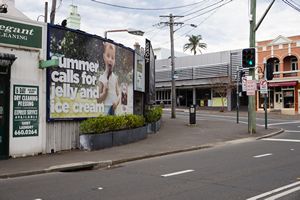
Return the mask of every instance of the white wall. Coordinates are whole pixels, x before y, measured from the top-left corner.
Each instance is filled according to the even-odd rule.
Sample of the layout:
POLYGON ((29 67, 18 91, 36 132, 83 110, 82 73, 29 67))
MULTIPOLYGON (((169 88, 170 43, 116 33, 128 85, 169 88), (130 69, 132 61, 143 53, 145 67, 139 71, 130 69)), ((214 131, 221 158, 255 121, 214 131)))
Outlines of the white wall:
POLYGON ((42 41, 42 49, 34 49, 12 45, 0 44, 0 52, 5 53, 14 54, 17 58, 11 67, 10 99, 10 117, 9 132, 10 137, 9 144, 9 155, 13 157, 25 156, 30 155, 34 155, 40 153, 45 153, 46 145, 46 71, 42 69, 39 69, 39 60, 46 60, 46 24, 42 23, 34 22, 30 23, 13 19, 2 18, 2 19, 14 21, 19 23, 23 23, 30 24, 36 26, 41 26, 43 30, 42 41), (38 136, 26 137, 13 137, 13 89, 14 85, 23 85, 38 86, 39 90, 39 129, 38 136))

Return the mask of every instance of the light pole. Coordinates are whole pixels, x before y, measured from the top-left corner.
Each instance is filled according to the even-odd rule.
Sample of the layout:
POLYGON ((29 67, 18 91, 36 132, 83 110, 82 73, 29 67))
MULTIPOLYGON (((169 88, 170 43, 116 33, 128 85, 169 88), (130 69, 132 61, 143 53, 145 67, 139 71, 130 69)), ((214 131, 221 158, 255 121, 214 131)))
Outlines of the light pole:
POLYGON ((107 33, 112 32, 128 32, 130 34, 141 36, 143 36, 144 32, 143 31, 130 28, 126 29, 122 29, 108 30, 104 32, 104 36, 106 40, 107 38, 107 33))

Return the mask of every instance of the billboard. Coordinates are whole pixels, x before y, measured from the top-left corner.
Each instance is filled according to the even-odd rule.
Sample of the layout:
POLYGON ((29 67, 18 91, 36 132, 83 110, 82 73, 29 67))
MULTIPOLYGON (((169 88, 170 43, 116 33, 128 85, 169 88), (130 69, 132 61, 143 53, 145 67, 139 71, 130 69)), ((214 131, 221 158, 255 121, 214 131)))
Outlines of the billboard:
POLYGON ((48 120, 57 119, 78 119, 83 118, 96 117, 101 114, 108 115, 117 115, 129 113, 133 113, 133 77, 134 51, 130 49, 114 43, 110 41, 106 41, 102 38, 94 35, 90 35, 83 32, 63 28, 59 26, 48 25, 48 58, 57 62, 57 67, 52 67, 47 69, 47 82, 48 120))
POLYGON ((145 51, 145 90, 146 100, 146 104, 150 105, 155 104, 155 62, 155 57, 154 53, 150 40, 147 40, 146 38, 145 51))

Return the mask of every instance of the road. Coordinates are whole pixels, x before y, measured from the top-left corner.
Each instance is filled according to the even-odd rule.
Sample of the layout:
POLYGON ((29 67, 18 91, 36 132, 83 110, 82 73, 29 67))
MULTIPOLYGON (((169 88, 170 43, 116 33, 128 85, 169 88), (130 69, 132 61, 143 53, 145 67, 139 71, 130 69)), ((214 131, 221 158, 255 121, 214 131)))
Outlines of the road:
MULTIPOLYGON (((269 119, 269 126, 283 127, 289 131, 274 137, 256 141, 244 141, 218 146, 214 148, 144 160, 128 163, 103 170, 73 172, 65 173, 56 173, 0 180, 0 200, 72 200, 108 199, 117 200, 121 199, 140 200, 156 199, 169 200, 186 199, 191 200, 195 199, 214 200, 250 200, 263 199, 272 200, 276 199, 293 200, 300 200, 300 120, 278 119, 269 119)), ((233 116, 206 115, 197 116, 199 121, 203 118, 213 118, 217 120, 235 120, 233 116)), ((263 119, 257 119, 257 124, 264 126, 263 119)), ((178 114, 177 117, 186 117, 186 114, 178 114)), ((241 118, 242 123, 247 121, 241 118)))

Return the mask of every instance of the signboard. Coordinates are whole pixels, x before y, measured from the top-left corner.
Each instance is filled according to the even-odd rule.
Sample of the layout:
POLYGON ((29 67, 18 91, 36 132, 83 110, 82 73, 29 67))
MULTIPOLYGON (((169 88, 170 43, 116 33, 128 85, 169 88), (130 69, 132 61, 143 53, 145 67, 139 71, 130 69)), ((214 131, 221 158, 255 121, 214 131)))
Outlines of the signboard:
POLYGON ((267 81, 265 80, 260 80, 260 93, 263 94, 267 94, 268 92, 268 88, 267 81))
POLYGON ((135 56, 135 90, 137 91, 144 92, 145 90, 145 62, 144 57, 136 53, 135 56))
POLYGON ((106 41, 100 37, 69 29, 66 29, 59 26, 48 25, 50 54, 48 60, 58 59, 58 67, 52 67, 47 69, 47 78, 48 120, 63 119, 79 119, 99 116, 100 114, 109 115, 117 115, 129 113, 133 113, 133 80, 134 50, 106 41))
POLYGON ((29 47, 37 48, 41 48, 42 46, 42 27, 38 26, 35 26, 27 24, 4 20, 0 19, 0 43, 10 44, 15 45, 29 47))
POLYGON ((247 80, 247 96, 255 96, 255 92, 257 89, 256 80, 247 80))
POLYGON ((242 77, 242 90, 243 92, 247 91, 247 77, 243 76, 245 77, 242 77))
POLYGON ((146 38, 145 53, 145 68, 146 72, 145 77, 145 90, 146 100, 146 104, 151 105, 151 104, 155 104, 155 81, 155 59, 153 49, 150 40, 147 40, 146 38))
POLYGON ((38 86, 30 86, 18 85, 14 85, 13 90, 13 137, 21 137, 34 136, 38 136, 39 116, 39 90, 38 86))

